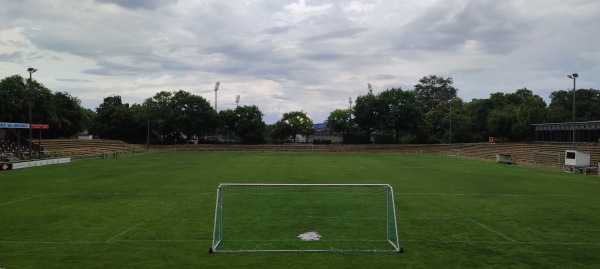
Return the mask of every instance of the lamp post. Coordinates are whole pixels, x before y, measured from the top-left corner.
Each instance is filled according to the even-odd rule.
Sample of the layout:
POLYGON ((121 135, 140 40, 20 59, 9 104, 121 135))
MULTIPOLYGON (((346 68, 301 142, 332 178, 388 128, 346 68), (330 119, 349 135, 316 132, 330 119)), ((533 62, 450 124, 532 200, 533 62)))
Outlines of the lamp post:
POLYGON ((147 150, 151 149, 150 148, 149 140, 150 136, 149 137, 150 130, 150 126, 149 115, 147 115, 147 135, 146 140, 147 146, 147 150))
POLYGON ((220 83, 219 81, 215 83, 214 92, 215 90, 215 111, 218 112, 217 107, 217 93, 220 83))
POLYGON ((572 100, 573 98, 573 105, 572 103, 573 109, 572 107, 573 112, 573 116, 572 114, 573 120, 573 124, 572 128, 573 136, 572 138, 573 142, 573 150, 576 150, 576 140, 575 136, 576 134, 576 130, 575 109, 575 103, 576 83, 576 79, 578 78, 578 74, 577 73, 573 73, 573 74, 566 76, 569 78, 573 80, 573 95, 572 100))
POLYGON ((29 101, 29 159, 33 158, 32 157, 32 97, 32 73, 36 72, 38 70, 37 69, 30 67, 26 70, 29 72, 30 76, 28 83, 29 101))
POLYGON ((449 101, 450 111, 449 116, 450 120, 449 121, 449 147, 451 150, 452 142, 452 97, 449 101))

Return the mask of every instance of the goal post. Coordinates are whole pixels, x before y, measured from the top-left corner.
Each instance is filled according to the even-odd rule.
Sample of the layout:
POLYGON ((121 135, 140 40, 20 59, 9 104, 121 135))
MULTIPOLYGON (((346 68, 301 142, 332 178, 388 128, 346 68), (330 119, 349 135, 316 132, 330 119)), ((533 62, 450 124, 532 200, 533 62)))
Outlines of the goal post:
POLYGON ((456 149, 451 149, 449 155, 449 156, 461 159, 464 157, 463 154, 462 150, 456 149))
POLYGON ((260 252, 293 251, 333 252, 404 252, 399 243, 393 189, 389 184, 221 184, 217 189, 214 221, 213 240, 209 252, 260 252))

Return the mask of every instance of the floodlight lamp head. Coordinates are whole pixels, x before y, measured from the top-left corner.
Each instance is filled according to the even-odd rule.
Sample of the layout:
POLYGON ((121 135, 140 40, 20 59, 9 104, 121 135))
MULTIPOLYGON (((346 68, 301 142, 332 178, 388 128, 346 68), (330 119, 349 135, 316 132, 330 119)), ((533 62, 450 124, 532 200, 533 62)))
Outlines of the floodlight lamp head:
POLYGON ((216 92, 216 90, 217 92, 220 84, 220 81, 219 81, 215 83, 214 91, 216 92))
POLYGON ((37 71, 37 69, 30 67, 27 69, 28 72, 33 73, 37 71))
POLYGON ((236 98, 236 102, 239 102, 240 100, 240 95, 237 95, 236 98))
POLYGON ((573 73, 572 75, 574 78, 578 78, 578 74, 577 73, 573 73))
POLYGON ((571 79, 573 79, 573 76, 571 75, 566 76, 571 79))

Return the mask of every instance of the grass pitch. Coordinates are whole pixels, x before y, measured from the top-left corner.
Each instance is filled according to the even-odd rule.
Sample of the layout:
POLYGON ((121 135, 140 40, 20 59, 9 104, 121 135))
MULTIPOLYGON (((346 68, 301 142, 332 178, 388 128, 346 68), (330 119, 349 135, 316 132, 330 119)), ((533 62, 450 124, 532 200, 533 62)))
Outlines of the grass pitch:
POLYGON ((491 267, 583 268, 600 267, 600 178, 484 162, 426 155, 366 154, 252 153, 160 153, 133 157, 78 162, 69 164, 18 170, 0 173, 0 268, 313 268, 412 268, 416 267, 455 268, 491 267), (226 253, 208 254, 212 236, 216 188, 222 182, 244 183, 331 184, 390 184, 394 188, 400 242, 406 253, 226 253))

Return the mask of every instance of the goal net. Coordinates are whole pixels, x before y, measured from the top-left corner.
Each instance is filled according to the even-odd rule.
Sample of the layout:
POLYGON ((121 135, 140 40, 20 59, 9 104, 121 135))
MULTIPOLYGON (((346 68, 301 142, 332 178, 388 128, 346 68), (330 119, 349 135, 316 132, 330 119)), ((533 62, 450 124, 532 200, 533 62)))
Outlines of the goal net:
POLYGON ((404 252, 399 244, 392 186, 385 184, 221 184, 217 190, 213 239, 210 252, 305 251, 343 251, 404 252))
POLYGON ((451 149, 449 155, 449 156, 457 158, 463 158, 463 154, 462 150, 455 149, 451 149))

